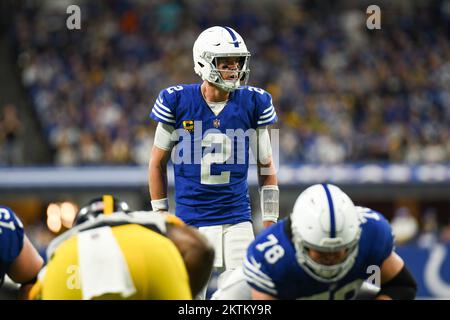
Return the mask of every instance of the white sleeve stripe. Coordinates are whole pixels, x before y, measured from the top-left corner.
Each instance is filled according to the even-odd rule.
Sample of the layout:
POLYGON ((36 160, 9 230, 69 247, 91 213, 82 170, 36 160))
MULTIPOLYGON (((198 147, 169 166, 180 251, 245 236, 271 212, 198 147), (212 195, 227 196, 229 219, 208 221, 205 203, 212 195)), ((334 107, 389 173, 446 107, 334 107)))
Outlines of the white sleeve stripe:
POLYGON ((263 289, 261 290, 267 292, 273 295, 274 296, 278 295, 277 294, 277 291, 272 289, 266 288, 262 286, 258 283, 254 281, 254 280, 250 278, 246 278, 247 282, 253 283, 256 287, 263 289))
POLYGON ((271 114, 272 116, 274 112, 275 114, 275 110, 274 108, 271 112, 265 115, 260 116, 259 120, 261 120, 271 116, 271 114))
POLYGON ((159 113, 168 117, 173 118, 175 117, 171 114, 164 111, 156 104, 155 103, 154 107, 158 112, 159 113))
POLYGON ((251 277, 254 280, 268 288, 272 288, 272 290, 275 286, 273 282, 271 281, 266 280, 254 273, 249 269, 245 267, 244 268, 244 273, 247 277, 251 277))
POLYGON ((269 276, 262 272, 258 266, 258 264, 254 258, 255 257, 251 257, 252 262, 247 259, 245 259, 244 263, 244 267, 248 268, 249 270, 263 278, 267 280, 271 281, 271 279, 269 276))
POLYGON ((268 112, 272 109, 274 109, 274 107, 272 104, 261 113, 264 114, 268 112))
POLYGON ((171 119, 169 119, 159 114, 158 113, 156 109, 153 109, 152 112, 156 117, 167 122, 174 123, 176 123, 176 121, 171 119))
POLYGON ((170 113, 172 113, 172 111, 162 103, 162 101, 157 100, 156 103, 158 106, 170 113))
POLYGON ((269 119, 263 120, 257 122, 258 125, 270 122, 271 121, 276 117, 276 113, 274 113, 269 119))
POLYGON ((246 281, 252 283, 259 288, 260 288, 264 291, 268 292, 275 296, 277 293, 276 289, 265 286, 264 284, 259 281, 254 279, 250 274, 247 274, 245 268, 244 271, 246 281))
POLYGON ((255 264, 257 264, 253 257, 253 262, 251 262, 246 259, 244 262, 244 268, 248 269, 248 271, 250 271, 257 276, 265 281, 266 281, 273 284, 272 280, 270 277, 260 270, 260 268, 255 264))
POLYGON ((244 268, 243 270, 246 277, 251 279, 257 283, 261 286, 268 289, 273 290, 275 290, 275 286, 273 283, 269 285, 267 284, 263 281, 248 270, 249 269, 244 268))

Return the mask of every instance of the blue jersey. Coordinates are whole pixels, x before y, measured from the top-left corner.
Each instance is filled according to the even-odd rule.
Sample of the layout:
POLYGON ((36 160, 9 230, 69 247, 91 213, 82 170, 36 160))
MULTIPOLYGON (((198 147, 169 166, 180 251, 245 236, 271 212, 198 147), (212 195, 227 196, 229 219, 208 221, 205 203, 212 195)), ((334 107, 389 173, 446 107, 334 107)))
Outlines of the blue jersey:
POLYGON ((178 137, 173 158, 175 183, 176 215, 189 224, 197 227, 224 224, 232 224, 251 220, 251 212, 247 181, 249 162, 249 136, 257 127, 270 125, 277 121, 277 117, 270 94, 260 88, 250 87, 243 87, 230 93, 229 100, 221 112, 216 117, 203 98, 200 83, 191 85, 180 85, 163 90, 159 95, 150 115, 151 119, 173 126, 176 130, 178 137))
POLYGON ((267 293, 280 299, 350 299, 355 297, 364 280, 368 279, 374 272, 367 268, 374 265, 380 267, 383 262, 392 252, 394 248, 394 240, 389 223, 381 214, 366 208, 358 207, 362 220, 358 254, 350 271, 340 280, 334 283, 324 283, 314 279, 303 270, 296 258, 296 252, 290 236, 290 219, 285 219, 263 231, 249 247, 244 265, 244 274, 249 285, 259 291, 267 293))
POLYGON ((21 222, 11 209, 6 207, 0 206, 0 285, 2 284, 4 276, 8 271, 11 265, 19 255, 22 249, 24 238, 24 233, 23 226, 21 222))

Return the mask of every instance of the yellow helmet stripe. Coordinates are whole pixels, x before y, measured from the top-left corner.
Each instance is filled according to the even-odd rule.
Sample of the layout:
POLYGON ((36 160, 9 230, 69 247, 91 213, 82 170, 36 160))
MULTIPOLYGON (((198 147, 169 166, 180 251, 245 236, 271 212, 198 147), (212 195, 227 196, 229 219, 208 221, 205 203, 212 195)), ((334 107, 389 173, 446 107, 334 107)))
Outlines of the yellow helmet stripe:
POLYGON ((107 215, 109 215, 113 213, 114 209, 114 200, 112 196, 110 195, 103 195, 104 210, 104 214, 107 215))

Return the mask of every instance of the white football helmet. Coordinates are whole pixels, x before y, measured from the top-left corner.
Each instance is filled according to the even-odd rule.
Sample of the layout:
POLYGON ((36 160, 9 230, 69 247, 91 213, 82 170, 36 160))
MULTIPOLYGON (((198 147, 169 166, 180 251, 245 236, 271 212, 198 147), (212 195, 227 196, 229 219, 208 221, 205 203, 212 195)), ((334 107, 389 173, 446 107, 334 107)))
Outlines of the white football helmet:
POLYGON ((296 251, 297 261, 308 274, 319 281, 329 283, 337 281, 343 278, 353 266, 358 252, 358 245, 361 232, 359 215, 355 206, 350 198, 338 187, 328 184, 317 184, 308 188, 300 194, 295 203, 291 217, 292 238, 296 251), (339 264, 331 265, 323 265, 313 260, 308 253, 309 249, 325 252, 334 252, 345 249, 347 253, 345 260, 339 264))
POLYGON ((249 62, 250 54, 245 44, 243 39, 236 31, 231 28, 227 27, 214 26, 203 31, 194 43, 193 50, 194 70, 202 79, 207 81, 226 91, 230 92, 247 83, 249 75, 249 62), (237 79, 233 80, 224 80, 217 68, 217 58, 221 57, 240 57, 239 69, 237 79))

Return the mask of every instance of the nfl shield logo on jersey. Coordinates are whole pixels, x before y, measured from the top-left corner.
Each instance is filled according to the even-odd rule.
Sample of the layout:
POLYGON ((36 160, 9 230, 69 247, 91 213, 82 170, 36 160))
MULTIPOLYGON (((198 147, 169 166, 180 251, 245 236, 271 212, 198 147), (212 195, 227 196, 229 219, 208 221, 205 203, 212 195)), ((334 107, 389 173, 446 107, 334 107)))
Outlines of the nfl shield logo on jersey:
POLYGON ((220 124, 220 120, 219 119, 215 119, 213 122, 213 124, 215 128, 219 128, 220 124))

